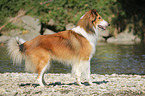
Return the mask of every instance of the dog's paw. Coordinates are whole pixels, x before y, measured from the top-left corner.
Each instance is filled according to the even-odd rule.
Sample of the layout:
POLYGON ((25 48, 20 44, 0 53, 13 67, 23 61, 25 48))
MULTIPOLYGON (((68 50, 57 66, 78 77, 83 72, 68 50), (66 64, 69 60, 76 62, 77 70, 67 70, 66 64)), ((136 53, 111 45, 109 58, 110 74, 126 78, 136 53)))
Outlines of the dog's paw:
POLYGON ((91 86, 95 86, 97 84, 91 83, 93 82, 89 82, 87 83, 91 86))
POLYGON ((82 86, 84 85, 80 82, 76 82, 76 85, 81 86, 82 86))

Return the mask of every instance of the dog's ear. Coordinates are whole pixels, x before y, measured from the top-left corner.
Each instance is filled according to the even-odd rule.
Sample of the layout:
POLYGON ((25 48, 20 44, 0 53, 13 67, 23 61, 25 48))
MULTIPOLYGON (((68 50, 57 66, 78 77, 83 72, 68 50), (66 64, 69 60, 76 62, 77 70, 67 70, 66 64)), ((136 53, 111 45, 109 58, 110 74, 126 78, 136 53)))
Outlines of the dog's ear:
POLYGON ((93 23, 95 21, 97 16, 99 16, 97 14, 97 10, 93 9, 91 11, 91 17, 90 17, 93 23))

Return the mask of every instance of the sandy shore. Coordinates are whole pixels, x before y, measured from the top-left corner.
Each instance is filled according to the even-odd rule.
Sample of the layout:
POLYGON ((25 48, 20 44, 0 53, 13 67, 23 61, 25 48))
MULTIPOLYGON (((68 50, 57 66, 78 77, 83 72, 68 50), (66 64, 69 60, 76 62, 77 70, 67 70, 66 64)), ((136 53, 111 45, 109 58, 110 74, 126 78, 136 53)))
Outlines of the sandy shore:
POLYGON ((101 75, 93 74, 91 75, 94 85, 88 86, 88 84, 84 82, 82 82, 83 84, 83 86, 79 86, 75 84, 75 79, 69 74, 45 74, 45 81, 47 82, 48 86, 44 87, 40 87, 36 81, 37 75, 38 74, 32 73, 0 73, 0 96, 53 96, 95 96, 93 95, 100 96, 117 96, 115 95, 121 96, 119 95, 134 96, 138 95, 141 96, 145 96, 145 75, 119 75, 115 74, 109 75, 101 75))

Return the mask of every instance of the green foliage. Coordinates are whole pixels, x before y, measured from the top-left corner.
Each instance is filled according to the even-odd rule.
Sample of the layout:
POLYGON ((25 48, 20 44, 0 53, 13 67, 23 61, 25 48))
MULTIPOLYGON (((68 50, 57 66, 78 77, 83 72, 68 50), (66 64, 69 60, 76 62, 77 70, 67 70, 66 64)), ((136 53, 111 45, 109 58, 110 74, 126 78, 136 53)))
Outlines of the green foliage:
POLYGON ((57 30, 63 30, 65 29, 65 25, 69 23, 73 23, 76 24, 82 15, 87 11, 91 9, 97 9, 101 16, 108 20, 109 15, 110 17, 111 12, 110 8, 114 9, 113 8, 112 3, 116 2, 114 1, 116 0, 50 0, 50 3, 49 0, 28 0, 1 0, 0 3, 0 22, 1 20, 0 25, 3 25, 6 21, 7 23, 7 17, 15 16, 20 9, 30 10, 29 12, 28 14, 32 15, 39 18, 41 22, 46 23, 47 21, 48 23, 50 19, 52 19, 56 22, 56 26, 57 30), (31 10, 29 9, 33 9, 31 10))
MULTIPOLYGON (((100 14, 101 15, 107 19, 109 18, 106 18, 110 15, 109 12, 111 12, 109 8, 110 7, 111 7, 113 1, 114 3, 114 0, 104 0, 106 1, 102 0, 53 0, 53 2, 50 2, 46 4, 41 4, 43 5, 37 6, 38 11, 37 9, 36 15, 40 17, 41 22, 45 23, 49 21, 51 19, 55 20, 56 24, 58 30, 64 30, 66 24, 68 23, 72 23, 76 24, 82 15, 87 11, 91 9, 97 9, 100 14)), ((44 2, 43 0, 42 2, 44 2)))
POLYGON ((23 9, 29 12, 26 14, 34 16, 40 19, 40 22, 46 23, 49 22, 50 19, 53 19, 55 22, 57 30, 65 30, 65 25, 69 23, 72 23, 77 24, 78 21, 83 14, 87 11, 91 9, 97 9, 97 10, 102 17, 103 18, 110 23, 111 23, 110 32, 114 33, 114 28, 117 29, 118 33, 124 31, 128 26, 130 29, 134 29, 136 34, 140 35, 143 38, 141 39, 145 39, 144 27, 143 29, 145 17, 144 15, 145 11, 144 2, 144 0, 97 0, 0 0, 0 26, 1 26, 6 23, 8 19, 6 18, 15 16, 20 9, 23 9))
MULTIPOLYGON (((0 0, 0 26, 1 26, 7 22, 8 22, 9 18, 8 20, 8 17, 12 17, 16 15, 17 15, 17 13, 20 9, 28 7, 24 5, 29 5, 29 0, 0 0)), ((4 28, 6 29, 7 28, 11 29, 12 28, 13 30, 14 26, 15 25, 9 24, 4 28)))

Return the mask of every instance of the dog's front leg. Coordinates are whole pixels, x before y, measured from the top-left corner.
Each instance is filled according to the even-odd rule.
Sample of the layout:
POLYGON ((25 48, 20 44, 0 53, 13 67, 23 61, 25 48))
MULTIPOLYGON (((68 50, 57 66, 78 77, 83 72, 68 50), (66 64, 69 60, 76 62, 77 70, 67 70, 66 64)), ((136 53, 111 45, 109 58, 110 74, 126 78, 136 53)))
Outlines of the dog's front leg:
POLYGON ((81 86, 82 85, 81 82, 81 71, 79 67, 78 67, 76 71, 76 76, 77 84, 81 86))
POLYGON ((76 81, 78 85, 82 85, 81 82, 81 78, 80 80, 81 76, 81 66, 80 62, 75 62, 77 63, 73 63, 72 66, 72 74, 76 79, 76 81))
POLYGON ((82 68, 82 72, 83 76, 90 85, 92 85, 92 82, 90 74, 91 74, 90 69, 90 60, 88 61, 83 61, 82 64, 83 64, 81 70, 82 68))

